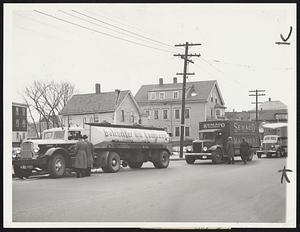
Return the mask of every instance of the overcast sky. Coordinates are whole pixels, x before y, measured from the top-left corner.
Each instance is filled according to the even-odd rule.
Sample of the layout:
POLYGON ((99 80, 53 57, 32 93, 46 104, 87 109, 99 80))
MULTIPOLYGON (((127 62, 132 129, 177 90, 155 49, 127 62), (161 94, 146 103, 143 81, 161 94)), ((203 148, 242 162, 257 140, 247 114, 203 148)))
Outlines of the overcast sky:
MULTIPOLYGON (((95 83, 101 83, 101 91, 114 91, 114 89, 131 90, 134 96, 142 84, 156 84, 161 76, 165 83, 171 82, 176 73, 183 71, 183 60, 172 55, 179 52, 183 53, 183 49, 174 48, 175 44, 189 42, 203 44, 191 48, 190 53, 200 53, 201 57, 191 58, 196 64, 189 64, 189 72, 195 72, 195 76, 190 76, 188 81, 217 80, 226 105, 227 110, 249 110, 255 106, 251 104, 255 99, 248 96, 248 90, 266 89, 266 96, 261 98, 262 102, 270 98, 281 101, 288 105, 295 96, 296 63, 296 33, 294 29, 289 40, 292 45, 276 45, 275 41, 281 41, 280 34, 287 36, 291 27, 296 28, 295 13, 296 5, 290 4, 243 4, 239 5, 205 4, 91 4, 69 5, 49 4, 47 7, 35 4, 17 5, 5 5, 5 49, 6 57, 5 90, 9 91, 12 101, 22 102, 22 91, 35 80, 61 80, 73 82, 80 93, 90 93, 95 91, 95 83)), ((183 77, 178 77, 181 83, 183 77)))

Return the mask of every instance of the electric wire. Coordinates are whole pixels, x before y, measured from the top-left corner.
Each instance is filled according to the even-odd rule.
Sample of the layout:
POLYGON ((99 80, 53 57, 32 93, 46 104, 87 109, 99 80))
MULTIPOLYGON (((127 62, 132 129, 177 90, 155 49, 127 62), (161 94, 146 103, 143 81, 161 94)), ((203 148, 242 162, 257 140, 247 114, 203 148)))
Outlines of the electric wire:
POLYGON ((126 39, 117 36, 111 35, 111 34, 100 31, 75 23, 68 20, 63 19, 50 14, 45 13, 38 10, 33 10, 36 12, 43 15, 53 18, 57 20, 62 21, 69 24, 74 25, 78 27, 98 33, 104 35, 120 40, 124 41, 137 45, 149 48, 155 49, 157 50, 166 52, 174 54, 173 53, 175 52, 168 50, 151 46, 147 45, 141 43, 126 39))

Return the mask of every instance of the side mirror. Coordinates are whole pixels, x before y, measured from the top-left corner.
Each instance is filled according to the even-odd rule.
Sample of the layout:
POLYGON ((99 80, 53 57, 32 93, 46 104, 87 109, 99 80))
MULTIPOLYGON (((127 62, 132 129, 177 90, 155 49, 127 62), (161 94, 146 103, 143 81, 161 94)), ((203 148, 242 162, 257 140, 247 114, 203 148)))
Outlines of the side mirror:
POLYGON ((168 133, 169 136, 172 137, 172 133, 168 133))

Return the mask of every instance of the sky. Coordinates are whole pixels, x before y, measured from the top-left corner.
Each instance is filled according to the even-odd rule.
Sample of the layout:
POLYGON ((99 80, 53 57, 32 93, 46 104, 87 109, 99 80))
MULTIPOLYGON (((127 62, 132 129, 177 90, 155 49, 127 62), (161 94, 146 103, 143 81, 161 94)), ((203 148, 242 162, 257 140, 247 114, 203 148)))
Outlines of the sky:
MULTIPOLYGON (((157 84, 160 78, 164 78, 164 83, 171 83, 177 72, 183 72, 183 60, 172 55, 185 52, 183 48, 174 47, 175 44, 190 43, 201 43, 201 46, 194 46, 189 49, 189 53, 200 53, 201 57, 193 57, 194 64, 189 64, 188 71, 196 74, 188 77, 188 81, 217 80, 228 111, 250 110, 256 106, 250 103, 255 101, 255 97, 249 97, 249 90, 262 89, 267 91, 260 101, 265 101, 269 98, 282 101, 290 107, 295 96, 296 82, 296 4, 290 4, 97 4, 49 4, 45 5, 33 4, 5 4, 5 41, 5 72, 4 79, 5 89, 14 102, 23 102, 22 95, 25 87, 30 85, 36 80, 68 81, 74 84, 79 93, 94 93, 96 83, 101 83, 101 91, 131 90, 134 96, 142 84, 157 84), (289 39, 290 45, 278 45, 274 42, 281 41, 280 34, 287 37, 291 25, 294 29, 289 39)), ((178 76, 178 80, 182 83, 182 76, 178 76)))

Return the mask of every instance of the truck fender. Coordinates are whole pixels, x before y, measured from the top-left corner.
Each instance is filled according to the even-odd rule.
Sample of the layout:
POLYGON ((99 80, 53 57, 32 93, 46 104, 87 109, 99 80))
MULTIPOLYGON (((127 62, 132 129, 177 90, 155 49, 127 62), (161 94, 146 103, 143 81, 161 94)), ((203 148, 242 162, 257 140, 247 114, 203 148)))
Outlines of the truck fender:
POLYGON ((219 145, 215 145, 211 146, 208 150, 209 151, 214 151, 219 148, 220 148, 223 153, 223 150, 221 146, 219 145))
POLYGON ((96 166, 98 167, 102 167, 106 165, 107 164, 108 154, 109 156, 109 151, 100 151, 102 152, 98 152, 95 156, 97 157, 96 162, 96 166))
POLYGON ((71 160, 69 156, 69 152, 65 149, 61 147, 54 147, 47 150, 47 152, 41 157, 46 157, 50 158, 51 157, 56 153, 58 152, 64 156, 66 163, 67 166, 70 166, 71 164, 71 160))

